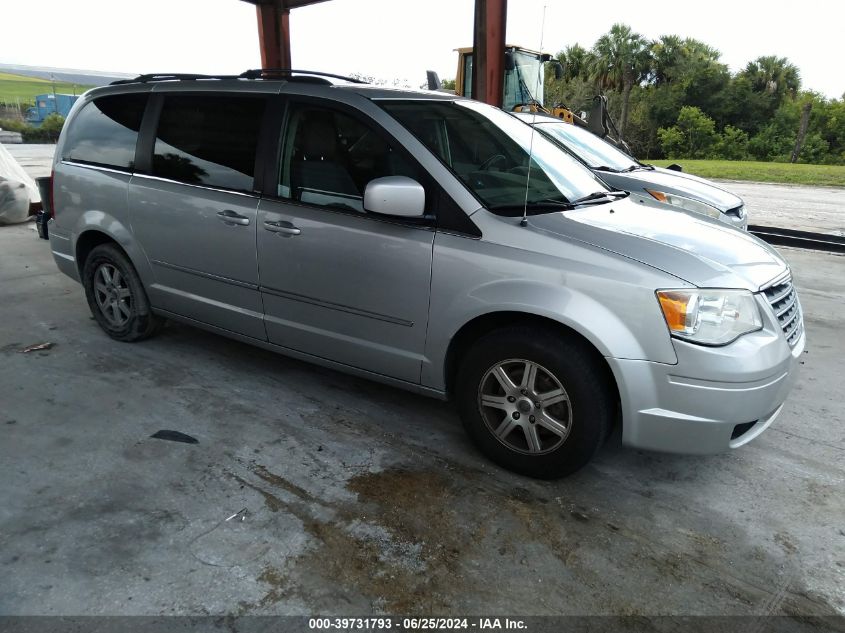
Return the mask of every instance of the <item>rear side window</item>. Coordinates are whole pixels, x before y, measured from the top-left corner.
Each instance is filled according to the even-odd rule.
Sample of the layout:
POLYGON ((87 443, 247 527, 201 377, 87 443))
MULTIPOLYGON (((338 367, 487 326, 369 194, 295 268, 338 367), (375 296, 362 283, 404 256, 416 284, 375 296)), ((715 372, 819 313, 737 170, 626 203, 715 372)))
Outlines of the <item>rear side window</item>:
POLYGON ((153 175, 190 184, 198 184, 218 188, 252 192, 258 136, 267 99, 263 96, 235 96, 197 95, 193 96, 166 96, 157 129, 152 167, 153 175))
POLYGON ((85 105, 72 120, 63 149, 62 159, 82 163, 130 171, 134 169, 135 153, 139 130, 147 100, 147 94, 126 94, 101 97, 85 105))

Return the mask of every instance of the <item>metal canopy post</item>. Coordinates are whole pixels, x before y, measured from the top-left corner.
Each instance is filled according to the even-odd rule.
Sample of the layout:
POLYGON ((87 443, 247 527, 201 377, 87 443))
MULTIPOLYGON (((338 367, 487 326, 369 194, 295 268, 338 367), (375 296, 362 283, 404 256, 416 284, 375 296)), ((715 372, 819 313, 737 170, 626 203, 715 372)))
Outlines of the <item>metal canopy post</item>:
POLYGON ((276 2, 256 5, 260 51, 262 68, 288 68, 292 66, 291 61, 290 42, 289 9, 282 5, 282 0, 276 2))
POLYGON ((507 10, 507 0, 475 0, 473 52, 472 91, 474 98, 496 106, 501 106, 503 98, 504 68, 505 37, 507 10))
POLYGON ((258 29, 262 68, 291 68, 290 31, 290 10, 319 3, 326 0, 242 0, 248 3, 256 5, 258 29))

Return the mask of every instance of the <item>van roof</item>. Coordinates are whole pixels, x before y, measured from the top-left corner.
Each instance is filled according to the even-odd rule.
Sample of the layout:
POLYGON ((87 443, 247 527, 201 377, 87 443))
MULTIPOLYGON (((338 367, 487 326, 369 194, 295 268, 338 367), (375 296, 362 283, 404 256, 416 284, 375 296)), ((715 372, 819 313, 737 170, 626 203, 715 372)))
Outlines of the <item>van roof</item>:
MULTIPOLYGON (((134 78, 112 82, 109 86, 126 86, 141 85, 148 86, 161 83, 190 85, 195 82, 205 87, 211 84, 218 84, 222 90, 232 90, 254 81, 266 86, 270 89, 278 88, 283 93, 282 86, 291 83, 307 83, 348 90, 369 99, 396 99, 401 98, 443 100, 453 100, 462 98, 451 92, 389 87, 373 85, 356 78, 318 71, 287 69, 257 69, 245 71, 239 75, 219 75, 172 73, 154 73, 140 75, 134 78)), ((99 94, 109 91, 107 86, 95 90, 99 94)))

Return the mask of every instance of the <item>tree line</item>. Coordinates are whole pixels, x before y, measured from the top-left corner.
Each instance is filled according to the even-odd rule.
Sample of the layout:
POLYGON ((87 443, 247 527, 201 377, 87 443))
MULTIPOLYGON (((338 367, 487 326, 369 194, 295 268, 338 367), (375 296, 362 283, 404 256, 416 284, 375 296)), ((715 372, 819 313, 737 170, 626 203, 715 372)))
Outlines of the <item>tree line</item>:
POLYGON ((610 109, 624 138, 639 158, 710 158, 832 164, 845 164, 845 99, 829 99, 811 90, 801 90, 800 70, 785 57, 762 56, 750 62, 740 71, 732 74, 720 59, 720 52, 702 41, 670 34, 650 41, 624 24, 615 24, 588 49, 574 43, 555 55, 563 67, 563 77, 556 80, 551 65, 546 65, 545 92, 547 104, 562 103, 574 111, 589 110, 593 95, 607 93, 610 109))

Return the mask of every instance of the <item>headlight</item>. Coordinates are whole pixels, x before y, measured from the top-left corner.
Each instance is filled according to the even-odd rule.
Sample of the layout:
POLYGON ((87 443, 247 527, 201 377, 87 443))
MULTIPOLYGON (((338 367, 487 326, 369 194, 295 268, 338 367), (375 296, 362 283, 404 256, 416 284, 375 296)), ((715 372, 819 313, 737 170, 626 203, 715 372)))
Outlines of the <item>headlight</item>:
POLYGON ((695 200, 674 194, 666 193, 654 190, 645 189, 651 196, 657 200, 680 208, 707 216, 714 219, 719 219, 721 215, 720 210, 708 204, 695 200))
POLYGON ((658 290, 656 293, 668 327, 672 336, 705 345, 726 345, 742 335, 763 328, 759 309, 753 296, 749 291, 741 290, 703 289, 693 290, 681 289, 679 290, 658 290))

